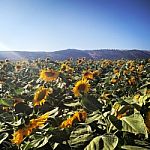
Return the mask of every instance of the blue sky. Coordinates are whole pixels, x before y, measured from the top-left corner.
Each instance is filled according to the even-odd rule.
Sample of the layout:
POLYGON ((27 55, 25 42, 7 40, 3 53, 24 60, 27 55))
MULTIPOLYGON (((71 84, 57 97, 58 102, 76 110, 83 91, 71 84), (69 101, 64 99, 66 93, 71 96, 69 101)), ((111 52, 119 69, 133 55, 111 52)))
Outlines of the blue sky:
POLYGON ((41 50, 46 51, 51 51, 72 48, 89 50, 87 49, 98 49, 105 48, 112 49, 150 49, 150 0, 0 0, 0 50, 24 50, 37 51, 41 50))

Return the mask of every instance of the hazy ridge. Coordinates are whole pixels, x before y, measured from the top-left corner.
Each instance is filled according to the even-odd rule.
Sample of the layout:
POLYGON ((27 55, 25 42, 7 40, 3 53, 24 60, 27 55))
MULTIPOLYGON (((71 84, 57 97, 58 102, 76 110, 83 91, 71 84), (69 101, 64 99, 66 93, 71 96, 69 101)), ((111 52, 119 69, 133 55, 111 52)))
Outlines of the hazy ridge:
POLYGON ((19 51, 0 51, 0 59, 20 60, 21 59, 35 59, 40 58, 44 59, 48 57, 49 57, 53 60, 63 60, 67 59, 71 57, 74 59, 76 59, 80 57, 85 57, 89 59, 95 59, 93 60, 104 59, 112 59, 110 60, 119 59, 146 59, 150 58, 150 51, 140 50, 109 50, 105 49, 97 50, 85 50, 69 49, 65 49, 67 50, 62 50, 51 52, 37 52, 19 51))

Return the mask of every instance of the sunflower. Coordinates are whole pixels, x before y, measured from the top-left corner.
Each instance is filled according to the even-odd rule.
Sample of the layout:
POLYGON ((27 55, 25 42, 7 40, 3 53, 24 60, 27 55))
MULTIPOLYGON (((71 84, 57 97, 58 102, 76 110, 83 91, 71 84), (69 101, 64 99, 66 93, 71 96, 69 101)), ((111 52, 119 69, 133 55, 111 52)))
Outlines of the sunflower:
POLYGON ((113 84, 114 84, 118 81, 117 80, 116 78, 112 78, 110 82, 113 84))
POLYGON ((114 74, 119 73, 119 72, 118 68, 114 68, 113 71, 114 74))
POLYGON ((20 71, 22 67, 21 65, 16 65, 15 68, 16 72, 20 71))
POLYGON ((101 72, 99 70, 95 70, 94 72, 93 70, 93 77, 95 77, 99 76, 101 72))
POLYGON ((87 113, 84 111, 79 111, 81 112, 76 112, 73 116, 73 118, 78 120, 80 122, 85 121, 87 117, 87 113))
POLYGON ((69 118, 61 123, 60 128, 62 128, 71 127, 73 123, 74 119, 73 121, 74 118, 70 117, 72 118, 69 118))
POLYGON ((78 58, 77 60, 77 64, 80 65, 85 61, 81 58, 78 58))
POLYGON ((60 70, 62 71, 66 71, 68 68, 68 64, 67 66, 64 62, 61 66, 60 70))
POLYGON ((52 81, 57 79, 59 75, 59 72, 55 71, 52 69, 43 69, 40 74, 40 78, 47 82, 52 81))
POLYGON ((67 71, 68 73, 72 74, 74 70, 73 68, 69 67, 68 66, 67 71))
POLYGON ((128 80, 128 82, 130 85, 135 85, 136 84, 136 80, 134 76, 130 76, 132 77, 128 80))
POLYGON ((48 118, 50 114, 50 112, 48 112, 44 114, 35 119, 30 120, 29 124, 26 126, 20 129, 19 129, 13 133, 13 139, 11 140, 13 144, 20 145, 24 138, 24 137, 28 136, 32 133, 33 129, 35 129, 39 127, 44 126, 44 125, 48 118))
POLYGON ((72 125, 73 125, 75 121, 80 122, 84 122, 85 121, 87 117, 87 113, 84 111, 78 111, 80 112, 75 112, 74 115, 61 123, 60 128, 72 127, 72 125))
POLYGON ((46 113, 35 119, 30 120, 29 128, 30 127, 32 129, 33 129, 44 126, 44 124, 47 120, 50 114, 50 112, 46 112, 46 113))
POLYGON ((92 81, 93 77, 93 73, 89 71, 87 71, 83 73, 83 78, 87 79, 91 79, 92 81))
POLYGON ((11 140, 13 144, 20 145, 23 140, 24 136, 24 129, 21 129, 17 130, 15 133, 14 131, 13 138, 12 140, 11 140))
POLYGON ((53 91, 53 89, 51 88, 45 88, 42 86, 43 87, 39 87, 37 91, 35 93, 33 101, 34 106, 39 105, 40 105, 44 104, 46 99, 48 96, 49 93, 50 95, 53 91))
POLYGON ((82 78, 82 80, 80 80, 76 83, 74 89, 73 87, 73 92, 76 97, 80 96, 81 93, 88 93, 90 86, 89 81, 86 79, 82 78))

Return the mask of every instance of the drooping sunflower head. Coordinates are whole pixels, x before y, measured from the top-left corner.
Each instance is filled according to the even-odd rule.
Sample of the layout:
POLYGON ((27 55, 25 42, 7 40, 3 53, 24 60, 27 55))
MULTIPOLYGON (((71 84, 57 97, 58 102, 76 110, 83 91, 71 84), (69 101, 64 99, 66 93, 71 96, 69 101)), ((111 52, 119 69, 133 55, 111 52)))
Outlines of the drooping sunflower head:
POLYGON ((76 83, 74 89, 73 87, 73 92, 76 97, 80 96, 82 94, 88 93, 90 88, 90 85, 88 80, 84 78, 83 79, 79 81, 76 83))
POLYGON ((92 81, 93 77, 93 73, 90 71, 86 71, 84 72, 83 73, 83 78, 87 79, 91 79, 92 81))
POLYGON ((61 123, 60 128, 64 128, 71 127, 73 126, 75 122, 84 122, 85 121, 87 117, 87 113, 84 111, 78 111, 80 112, 75 112, 72 117, 69 118, 61 123))
POLYGON ((30 128, 34 129, 40 127, 44 126, 45 122, 47 121, 50 114, 50 112, 46 112, 46 113, 42 115, 35 119, 30 120, 30 128))
POLYGON ((39 105, 40 105, 44 104, 48 96, 49 93, 50 95, 53 91, 52 88, 48 88, 40 87, 39 88, 35 93, 33 101, 34 106, 39 105))
POLYGON ((59 72, 55 71, 52 69, 43 69, 40 74, 40 78, 45 81, 47 82, 52 81, 57 79, 59 75, 59 72))

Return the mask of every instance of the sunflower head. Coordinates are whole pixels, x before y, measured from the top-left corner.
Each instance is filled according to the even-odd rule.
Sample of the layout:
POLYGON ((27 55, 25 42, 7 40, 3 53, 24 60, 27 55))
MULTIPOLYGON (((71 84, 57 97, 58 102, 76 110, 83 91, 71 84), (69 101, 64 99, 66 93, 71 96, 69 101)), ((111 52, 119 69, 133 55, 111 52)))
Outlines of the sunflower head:
POLYGON ((53 91, 52 88, 48 88, 40 87, 35 93, 33 101, 34 106, 39 105, 41 105, 45 103, 46 99, 48 96, 49 93, 50 95, 53 91))
POLYGON ((52 69, 43 69, 40 74, 40 78, 45 81, 47 82, 52 81, 57 79, 59 75, 59 72, 55 71, 52 69))
POLYGON ((114 84, 118 81, 117 80, 116 78, 112 78, 110 82, 113 84, 114 84))
POLYGON ((70 117, 72 118, 69 118, 61 123, 60 128, 64 128, 71 127, 73 123, 74 119, 75 118, 70 117))
POLYGON ((68 66, 67 71, 68 73, 72 74, 74 70, 73 68, 69 67, 68 66))
POLYGON ((64 63, 61 65, 60 71, 61 70, 62 71, 66 71, 68 69, 68 65, 64 63))
POLYGON ((99 70, 95 70, 94 72, 93 70, 93 77, 99 76, 100 75, 100 71, 99 70))
POLYGON ((72 117, 69 118, 61 123, 60 128, 64 128, 71 127, 73 126, 75 122, 84 122, 85 121, 87 117, 87 113, 84 111, 78 111, 80 112, 75 112, 72 117))
POLYGON ((82 122, 86 120, 87 116, 87 113, 84 111, 78 111, 80 112, 76 112, 73 116, 73 118, 78 120, 78 122, 82 122))
POLYGON ((83 78, 87 79, 91 79, 92 81, 93 77, 93 73, 89 71, 87 71, 83 73, 83 78))
POLYGON ((77 61, 78 66, 79 65, 83 63, 85 61, 81 58, 78 58, 77 61))
POLYGON ((136 80, 134 76, 130 76, 132 77, 128 80, 128 82, 130 85, 135 85, 136 84, 136 80))
POLYGON ((13 144, 20 145, 23 140, 24 134, 24 130, 22 129, 17 130, 19 131, 14 132, 12 136, 13 136, 13 139, 11 141, 13 144))
POLYGON ((74 89, 73 87, 73 92, 76 97, 80 96, 82 94, 88 93, 90 88, 90 85, 88 80, 83 78, 83 79, 79 81, 76 83, 74 89))
POLYGON ((42 115, 35 119, 30 120, 30 124, 29 125, 31 129, 33 129, 44 126, 45 122, 47 121, 50 114, 50 112, 46 112, 46 113, 42 115))
POLYGON ((17 72, 21 70, 22 66, 21 65, 17 65, 16 64, 15 69, 17 72))
POLYGON ((115 74, 119 73, 119 69, 118 68, 114 68, 113 71, 114 75, 115 74))

